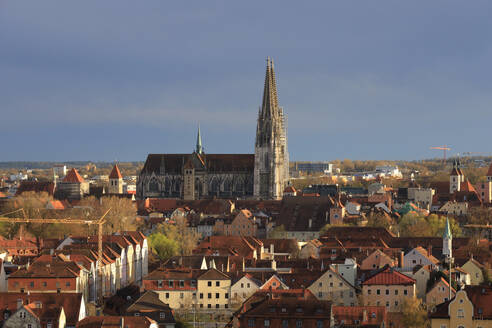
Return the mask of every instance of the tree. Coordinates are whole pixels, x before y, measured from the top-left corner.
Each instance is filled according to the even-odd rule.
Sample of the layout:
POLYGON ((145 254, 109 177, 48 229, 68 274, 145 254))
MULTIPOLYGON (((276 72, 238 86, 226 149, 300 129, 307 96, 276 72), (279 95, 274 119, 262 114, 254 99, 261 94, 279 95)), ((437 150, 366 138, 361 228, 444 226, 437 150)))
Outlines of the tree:
POLYGON ((154 253, 158 256, 160 260, 164 261, 178 254, 179 248, 177 242, 168 238, 163 234, 159 232, 155 232, 148 237, 149 244, 154 253))
POLYGON ((372 212, 368 217, 368 219, 367 226, 372 227, 383 227, 389 230, 392 225, 392 219, 388 216, 383 213, 375 212, 377 213, 372 212))
POLYGON ((81 202, 81 206, 86 206, 92 209, 88 214, 89 218, 95 220, 99 218, 109 209, 111 209, 105 218, 106 220, 104 227, 105 232, 113 233, 119 231, 125 231, 136 230, 138 227, 135 220, 136 218, 137 210, 131 199, 112 196, 113 197, 103 197, 99 199, 93 196, 85 198, 81 202))
POLYGON ((399 224, 399 230, 401 236, 407 236, 412 237, 421 236, 419 237, 431 236, 430 228, 428 222, 424 217, 413 214, 406 214, 400 219, 399 224))
POLYGON ((188 223, 186 218, 180 216, 175 219, 175 224, 164 223, 159 225, 156 231, 160 232, 170 240, 177 242, 179 256, 180 255, 191 255, 192 251, 196 246, 200 236, 196 231, 194 231, 188 227, 188 223))
POLYGON ((411 328, 421 328, 430 327, 430 320, 429 322, 427 311, 423 305, 420 299, 414 298, 405 298, 402 304, 402 322, 404 327, 411 328))

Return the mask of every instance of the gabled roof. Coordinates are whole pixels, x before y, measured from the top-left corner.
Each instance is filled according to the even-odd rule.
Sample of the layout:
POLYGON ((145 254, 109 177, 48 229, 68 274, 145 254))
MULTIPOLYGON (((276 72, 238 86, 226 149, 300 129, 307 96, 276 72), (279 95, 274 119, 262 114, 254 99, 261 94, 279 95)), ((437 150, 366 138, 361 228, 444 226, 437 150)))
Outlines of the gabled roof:
POLYGON ((63 182, 70 183, 83 183, 84 181, 84 179, 83 179, 75 168, 72 168, 67 174, 63 180, 63 182))
POLYGON ((109 176, 109 179, 121 179, 123 178, 120 172, 119 168, 117 164, 115 164, 109 176))
POLYGON ((411 285, 415 284, 415 280, 389 267, 387 267, 382 270, 366 280, 361 284, 365 285, 411 285))
POLYGON ((151 323, 156 323, 155 321, 147 317, 123 316, 125 317, 117 316, 88 316, 77 323, 76 327, 79 328, 118 328, 122 327, 122 323, 125 328, 139 328, 150 327, 151 323))
POLYGON ((212 269, 214 268, 210 269, 200 276, 199 275, 198 280, 230 280, 230 277, 216 269, 212 269))
POLYGON ((387 321, 386 308, 383 306, 333 306, 333 315, 335 320, 335 324, 346 326, 351 326, 353 325, 358 327, 362 326, 377 327, 381 327, 383 322, 387 321))
MULTIPOLYGON (((464 292, 466 292, 468 298, 473 305, 473 317, 477 318, 481 318, 484 320, 492 320, 492 306, 489 305, 492 304, 492 288, 485 286, 465 286, 464 292)), ((433 313, 429 314, 431 318, 449 318, 449 303, 454 301, 456 299, 454 298, 438 305, 433 313)), ((463 291, 464 290, 459 290, 458 294, 463 291)))

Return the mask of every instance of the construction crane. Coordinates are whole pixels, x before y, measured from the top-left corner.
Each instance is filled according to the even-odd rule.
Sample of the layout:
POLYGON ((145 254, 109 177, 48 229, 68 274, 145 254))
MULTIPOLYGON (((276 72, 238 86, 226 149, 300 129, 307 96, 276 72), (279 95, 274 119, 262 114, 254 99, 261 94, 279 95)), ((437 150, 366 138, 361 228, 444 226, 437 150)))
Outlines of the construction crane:
POLYGON ((444 146, 440 146, 430 147, 430 149, 435 150, 443 150, 443 166, 445 169, 446 165, 446 152, 452 149, 446 145, 442 145, 444 146))
POLYGON ((50 224, 58 223, 63 224, 77 224, 98 225, 98 251, 97 266, 101 271, 102 259, 102 252, 103 254, 102 244, 103 224, 106 222, 105 217, 109 213, 111 209, 108 209, 100 218, 95 220, 77 219, 68 218, 62 219, 55 219, 51 218, 41 219, 36 219, 28 218, 23 208, 16 210, 11 212, 0 214, 0 222, 15 223, 27 223, 50 224), (23 217, 16 217, 12 218, 4 216, 12 214, 22 212, 23 217))

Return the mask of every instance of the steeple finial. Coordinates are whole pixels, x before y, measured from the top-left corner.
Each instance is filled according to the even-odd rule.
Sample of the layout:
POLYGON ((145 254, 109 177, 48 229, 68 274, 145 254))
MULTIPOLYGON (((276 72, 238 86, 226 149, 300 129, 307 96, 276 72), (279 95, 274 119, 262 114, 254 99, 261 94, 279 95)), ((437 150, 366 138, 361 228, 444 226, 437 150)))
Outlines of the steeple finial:
POLYGON ((197 139, 196 144, 196 148, 195 150, 197 154, 201 154, 203 153, 203 149, 201 135, 200 125, 198 125, 197 139))

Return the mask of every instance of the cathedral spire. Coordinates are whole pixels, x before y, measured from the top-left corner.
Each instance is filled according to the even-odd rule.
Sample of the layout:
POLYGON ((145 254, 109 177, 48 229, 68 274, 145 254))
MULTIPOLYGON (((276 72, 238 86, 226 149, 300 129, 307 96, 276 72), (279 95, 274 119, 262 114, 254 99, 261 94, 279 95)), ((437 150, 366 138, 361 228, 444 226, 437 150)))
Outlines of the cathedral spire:
POLYGON ((262 117, 272 117, 277 114, 278 110, 278 106, 277 89, 275 76, 273 59, 267 56, 267 65, 266 69, 264 89, 262 105, 262 117))
POLYGON ((201 136, 200 125, 198 125, 197 139, 196 142, 196 150, 195 150, 197 154, 201 154, 203 153, 203 149, 201 136))

